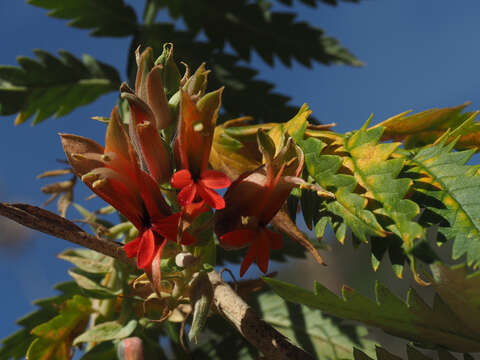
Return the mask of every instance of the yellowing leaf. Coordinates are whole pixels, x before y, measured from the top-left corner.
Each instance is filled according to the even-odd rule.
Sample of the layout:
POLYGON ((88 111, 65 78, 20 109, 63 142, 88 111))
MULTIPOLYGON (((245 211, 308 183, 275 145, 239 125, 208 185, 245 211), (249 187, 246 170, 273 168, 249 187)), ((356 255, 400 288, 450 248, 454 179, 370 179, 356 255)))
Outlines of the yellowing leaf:
POLYGON ((70 358, 71 350, 71 340, 76 334, 81 333, 86 326, 91 312, 91 302, 86 298, 75 294, 73 298, 65 303, 65 307, 60 311, 59 315, 47 322, 37 326, 32 331, 33 334, 39 337, 32 342, 27 351, 26 358, 29 360, 62 360, 70 358))
POLYGON ((304 133, 306 129, 308 124, 307 119, 312 112, 309 108, 307 104, 303 104, 299 111, 292 119, 285 123, 279 123, 274 125, 268 133, 268 134, 273 140, 275 144, 278 154, 278 152, 282 145, 284 140, 285 134, 290 135, 297 143, 304 139, 304 133))
MULTIPOLYGON (((458 127, 471 116, 476 116, 476 113, 461 112, 469 103, 453 107, 441 108, 436 108, 410 115, 410 110, 392 117, 374 126, 371 128, 382 127, 386 128, 382 136, 382 140, 399 140, 403 141, 406 148, 415 148, 434 143, 435 141, 449 129, 454 129, 458 127)), ((480 146, 480 123, 473 122, 459 132, 460 137, 456 144, 456 149, 476 148, 480 146)))

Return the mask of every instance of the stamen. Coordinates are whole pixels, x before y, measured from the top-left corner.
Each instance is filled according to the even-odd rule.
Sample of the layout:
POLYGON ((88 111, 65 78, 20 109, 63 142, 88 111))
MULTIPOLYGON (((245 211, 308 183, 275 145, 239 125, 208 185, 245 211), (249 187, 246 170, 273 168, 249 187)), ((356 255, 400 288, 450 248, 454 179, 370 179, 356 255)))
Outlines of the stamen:
POLYGON ((93 188, 95 189, 102 186, 107 183, 108 180, 106 179, 100 179, 95 181, 94 181, 92 185, 93 188))
POLYGON ((193 130, 196 132, 200 132, 204 130, 204 126, 203 123, 199 122, 195 122, 197 123, 193 124, 193 130))
POLYGON ((86 159, 82 154, 74 153, 75 154, 71 154, 71 157, 75 160, 79 161, 83 160, 87 160, 86 159))
POLYGON ((81 180, 86 183, 94 181, 98 179, 98 174, 96 174, 91 172, 86 174, 81 177, 81 180))

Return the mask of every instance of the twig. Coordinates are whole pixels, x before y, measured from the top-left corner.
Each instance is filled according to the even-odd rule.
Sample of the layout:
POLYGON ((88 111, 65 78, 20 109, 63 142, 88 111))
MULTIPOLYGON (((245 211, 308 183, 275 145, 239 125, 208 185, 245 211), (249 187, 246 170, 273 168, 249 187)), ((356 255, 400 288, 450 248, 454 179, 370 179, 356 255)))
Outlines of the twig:
POLYGON ((25 226, 42 232, 71 242, 99 252, 105 255, 110 256, 130 265, 136 266, 135 261, 127 257, 121 244, 113 241, 107 240, 88 234, 72 222, 61 217, 51 212, 38 207, 26 204, 12 204, 0 203, 0 215, 4 216, 12 220, 25 226))
POLYGON ((207 273, 214 290, 214 297, 213 301, 217 311, 235 327, 245 339, 251 343, 256 348, 268 359, 283 359, 287 360, 306 359, 310 360, 315 358, 293 344, 284 336, 267 323, 261 319, 257 313, 245 303, 243 299, 236 294, 229 285, 225 283, 217 272, 213 271, 207 273))
MULTIPOLYGON (((293 344, 270 325, 261 319, 257 313, 226 283, 222 280, 220 275, 214 271, 210 271, 208 276, 213 288, 214 294, 213 303, 218 313, 226 319, 239 331, 242 336, 261 352, 268 359, 283 360, 310 360, 315 358, 293 344)), ((135 266, 135 262, 127 257, 121 244, 90 235, 73 223, 49 211, 33 206, 25 204, 10 204, 0 203, 0 214, 25 226, 74 243, 99 252, 105 255, 113 257, 127 264, 135 266)))

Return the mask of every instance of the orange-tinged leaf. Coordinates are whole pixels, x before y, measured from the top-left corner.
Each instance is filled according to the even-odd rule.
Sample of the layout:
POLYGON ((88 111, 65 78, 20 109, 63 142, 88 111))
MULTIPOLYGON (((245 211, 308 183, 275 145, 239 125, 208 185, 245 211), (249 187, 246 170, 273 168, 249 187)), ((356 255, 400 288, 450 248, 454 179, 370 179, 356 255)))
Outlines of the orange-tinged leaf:
MULTIPOLYGON (((467 102, 465 104, 453 107, 441 108, 435 108, 418 113, 409 115, 410 111, 403 112, 388 119, 372 127, 385 127, 381 140, 399 140, 403 141, 406 148, 415 148, 423 146, 427 144, 432 144, 449 129, 452 130, 459 127, 463 123, 472 116, 476 116, 476 113, 466 112, 461 111, 471 103, 467 102)), ((478 148, 480 145, 480 123, 474 123, 473 121, 459 131, 460 138, 456 141, 456 149, 478 148)))
POLYGON ((305 131, 308 125, 307 118, 313 112, 309 108, 307 104, 303 104, 296 115, 286 123, 279 123, 274 125, 268 133, 274 142, 278 153, 283 143, 286 133, 290 136, 297 142, 303 140, 305 131))
POLYGON ((27 351, 26 358, 33 360, 57 360, 70 358, 71 344, 71 340, 79 333, 83 332, 88 322, 88 318, 91 312, 91 302, 86 298, 76 294, 72 299, 67 301, 64 307, 57 316, 47 322, 37 326, 31 332, 38 337, 30 346, 27 351))

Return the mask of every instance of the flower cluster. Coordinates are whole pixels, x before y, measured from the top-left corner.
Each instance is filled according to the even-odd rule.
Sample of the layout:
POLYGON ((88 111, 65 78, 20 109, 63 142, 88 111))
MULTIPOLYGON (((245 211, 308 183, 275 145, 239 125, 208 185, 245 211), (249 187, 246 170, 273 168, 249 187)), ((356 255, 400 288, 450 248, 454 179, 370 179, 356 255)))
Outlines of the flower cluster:
POLYGON ((223 88, 206 94, 207 72, 203 64, 190 76, 188 68, 182 79, 172 59, 172 46, 167 44, 162 55, 154 62, 151 48, 136 53, 138 68, 134 91, 125 84, 121 86, 121 97, 128 105, 128 111, 120 111, 115 106, 109 119, 104 147, 89 139, 77 135, 61 134, 64 149, 73 170, 92 191, 115 208, 136 227, 139 236, 124 245, 126 255, 137 258, 137 267, 152 274, 152 264, 159 264, 164 246, 169 241, 186 247, 197 242, 189 227, 200 213, 214 209, 215 231, 222 246, 229 250, 249 246, 240 271, 242 276, 255 259, 262 272, 267 272, 270 249, 279 249, 282 245, 282 236, 266 227, 286 200, 294 184, 289 178, 296 177, 302 172, 303 154, 290 137, 276 149, 268 135, 259 130, 258 141, 264 164, 255 170, 244 173, 233 182, 224 172, 209 167, 209 161, 223 88), (224 197, 214 191, 228 187, 224 197))

